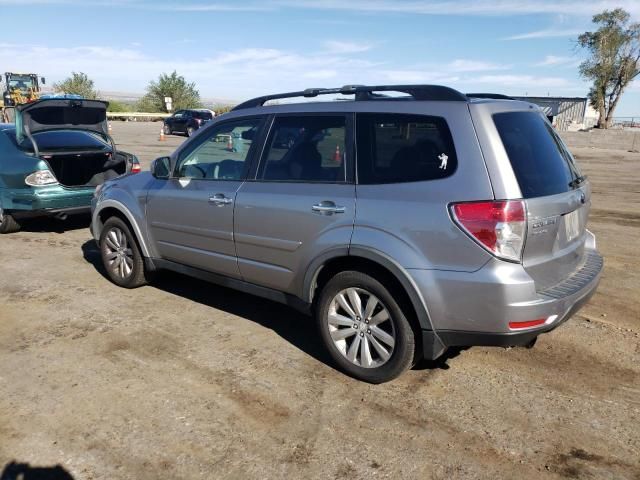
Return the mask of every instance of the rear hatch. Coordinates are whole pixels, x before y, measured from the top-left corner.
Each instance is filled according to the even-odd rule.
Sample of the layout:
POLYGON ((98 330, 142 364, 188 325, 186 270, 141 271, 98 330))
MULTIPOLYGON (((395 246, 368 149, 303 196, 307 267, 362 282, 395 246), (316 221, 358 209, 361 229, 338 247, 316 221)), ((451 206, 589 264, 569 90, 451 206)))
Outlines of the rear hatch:
POLYGON ((16 135, 18 144, 22 143, 25 138, 31 138, 35 133, 53 130, 84 130, 108 136, 107 110, 108 102, 73 98, 48 98, 17 107, 16 116, 16 135))
POLYGON ((562 282, 583 266, 585 259, 586 226, 590 207, 591 190, 589 184, 578 168, 574 159, 556 132, 539 111, 505 111, 493 114, 493 120, 511 165, 527 209, 527 232, 522 259, 524 268, 536 283, 536 290, 541 291, 562 282))

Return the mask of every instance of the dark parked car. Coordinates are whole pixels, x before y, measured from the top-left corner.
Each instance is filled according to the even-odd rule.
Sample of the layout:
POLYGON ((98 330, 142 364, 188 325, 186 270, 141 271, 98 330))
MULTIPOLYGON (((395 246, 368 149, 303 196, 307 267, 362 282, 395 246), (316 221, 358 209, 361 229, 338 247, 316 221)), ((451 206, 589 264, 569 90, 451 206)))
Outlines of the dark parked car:
POLYGON ((117 150, 108 132, 106 116, 107 102, 79 99, 57 98, 40 100, 18 107, 16 111, 16 124, 0 124, 0 234, 18 231, 23 218, 37 216, 55 216, 63 218, 72 213, 89 212, 91 200, 96 186, 126 173, 135 173, 141 171, 139 161, 134 155, 117 150))
POLYGON ((190 136, 203 125, 214 118, 215 113, 209 110, 201 109, 197 110, 178 110, 170 117, 164 120, 164 134, 169 135, 175 133, 182 133, 188 136, 190 136))

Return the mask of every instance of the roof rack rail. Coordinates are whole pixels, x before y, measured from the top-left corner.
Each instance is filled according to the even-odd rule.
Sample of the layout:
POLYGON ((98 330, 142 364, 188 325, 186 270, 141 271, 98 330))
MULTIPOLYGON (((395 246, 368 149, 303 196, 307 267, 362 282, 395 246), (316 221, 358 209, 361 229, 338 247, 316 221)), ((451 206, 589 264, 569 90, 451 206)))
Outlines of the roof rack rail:
POLYGON ((515 99, 509 96, 501 94, 487 93, 467 93, 466 96, 470 98, 493 99, 515 100, 515 99))
POLYGON ((335 88, 309 88, 301 91, 269 95, 254 98, 238 105, 232 109, 237 110, 252 108, 262 106, 267 101, 287 98, 304 97, 308 98, 331 94, 354 95, 356 101, 392 98, 375 92, 399 92, 408 94, 416 100, 443 101, 468 101, 468 97, 456 90, 449 87, 437 85, 382 85, 376 86, 354 85, 346 85, 346 86, 335 88))

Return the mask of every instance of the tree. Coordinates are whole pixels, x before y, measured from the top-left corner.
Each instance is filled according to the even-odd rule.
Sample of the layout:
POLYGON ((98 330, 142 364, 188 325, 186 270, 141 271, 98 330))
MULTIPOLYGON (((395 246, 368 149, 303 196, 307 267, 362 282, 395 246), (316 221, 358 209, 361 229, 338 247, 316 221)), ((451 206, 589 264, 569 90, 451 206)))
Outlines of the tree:
POLYGON ((630 14, 623 9, 619 8, 611 11, 607 10, 594 16, 592 20, 599 28, 593 32, 586 32, 578 37, 578 45, 588 50, 589 56, 579 67, 581 76, 593 82, 589 95, 590 103, 599 113, 598 128, 608 128, 611 123, 615 109, 625 89, 629 84, 640 72, 640 23, 630 23, 630 14))
POLYGON ((88 99, 95 99, 98 97, 98 93, 94 88, 94 82, 85 73, 79 72, 72 72, 72 75, 59 83, 55 83, 53 87, 54 91, 71 94, 76 94, 88 99))
POLYGON ((147 94, 139 101, 139 107, 142 111, 153 112, 167 112, 164 97, 172 97, 172 110, 197 108, 201 105, 200 96, 198 91, 195 86, 195 83, 188 83, 183 76, 178 75, 175 71, 169 75, 165 73, 161 74, 157 82, 151 81, 147 88, 147 94))
POLYGON ((109 112, 114 112, 118 113, 125 112, 129 112, 133 111, 132 107, 130 104, 122 102, 115 100, 109 100, 109 106, 107 110, 109 112))

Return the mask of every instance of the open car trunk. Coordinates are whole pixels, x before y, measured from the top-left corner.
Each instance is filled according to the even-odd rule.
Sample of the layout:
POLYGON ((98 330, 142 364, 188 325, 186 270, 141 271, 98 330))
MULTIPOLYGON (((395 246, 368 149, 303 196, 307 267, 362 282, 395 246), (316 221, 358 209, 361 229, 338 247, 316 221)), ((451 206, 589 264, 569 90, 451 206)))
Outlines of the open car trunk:
POLYGON ((114 155, 110 152, 89 153, 58 153, 54 155, 43 155, 42 157, 49 165, 51 170, 61 185, 71 187, 94 186, 99 185, 110 179, 114 178, 126 173, 128 157, 125 154, 118 152, 114 155))

